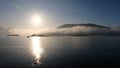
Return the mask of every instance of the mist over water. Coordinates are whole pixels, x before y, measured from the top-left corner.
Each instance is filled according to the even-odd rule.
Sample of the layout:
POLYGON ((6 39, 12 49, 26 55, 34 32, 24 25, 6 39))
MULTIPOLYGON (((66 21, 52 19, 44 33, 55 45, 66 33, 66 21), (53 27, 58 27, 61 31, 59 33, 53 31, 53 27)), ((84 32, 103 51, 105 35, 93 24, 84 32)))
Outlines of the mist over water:
POLYGON ((76 27, 66 28, 50 28, 41 30, 38 34, 43 35, 103 35, 116 34, 120 34, 120 29, 116 29, 112 28, 111 29, 105 28, 93 27, 79 26, 74 26, 76 27))
POLYGON ((12 29, 10 27, 0 26, 0 35, 2 35, 9 34, 9 30, 12 29))

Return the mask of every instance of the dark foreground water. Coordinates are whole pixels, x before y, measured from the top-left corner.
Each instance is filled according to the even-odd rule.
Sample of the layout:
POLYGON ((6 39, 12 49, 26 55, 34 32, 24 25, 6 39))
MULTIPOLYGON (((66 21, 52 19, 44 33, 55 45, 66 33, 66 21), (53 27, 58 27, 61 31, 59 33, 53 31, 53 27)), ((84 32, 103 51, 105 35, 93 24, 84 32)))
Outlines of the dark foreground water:
POLYGON ((120 36, 89 36, 71 37, 33 37, 29 38, 23 37, 7 37, 0 36, 0 68, 88 68, 92 67, 99 68, 110 68, 108 67, 119 68, 120 66, 120 36))

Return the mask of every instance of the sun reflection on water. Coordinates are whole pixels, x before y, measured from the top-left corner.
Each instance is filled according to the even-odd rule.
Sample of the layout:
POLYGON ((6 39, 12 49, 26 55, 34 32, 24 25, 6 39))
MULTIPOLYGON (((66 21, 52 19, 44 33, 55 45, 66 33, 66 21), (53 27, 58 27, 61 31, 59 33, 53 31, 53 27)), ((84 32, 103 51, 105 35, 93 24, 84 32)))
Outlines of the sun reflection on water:
POLYGON ((41 59, 41 55, 43 52, 43 47, 42 49, 41 44, 40 37, 32 37, 31 39, 32 43, 32 47, 33 53, 35 56, 35 60, 34 65, 39 64, 41 64, 40 59, 41 59))

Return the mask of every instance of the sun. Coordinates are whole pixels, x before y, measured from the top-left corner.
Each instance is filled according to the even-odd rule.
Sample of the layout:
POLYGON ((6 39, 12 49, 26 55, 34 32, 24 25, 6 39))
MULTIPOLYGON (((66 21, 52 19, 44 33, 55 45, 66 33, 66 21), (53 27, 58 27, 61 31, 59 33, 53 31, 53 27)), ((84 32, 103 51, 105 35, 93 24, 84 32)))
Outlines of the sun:
POLYGON ((43 19, 43 15, 37 14, 32 14, 30 17, 30 27, 33 29, 41 29, 39 28, 43 27, 43 21, 44 23, 43 19))
POLYGON ((38 15, 33 15, 32 19, 32 23, 36 24, 36 25, 42 22, 42 18, 38 15))

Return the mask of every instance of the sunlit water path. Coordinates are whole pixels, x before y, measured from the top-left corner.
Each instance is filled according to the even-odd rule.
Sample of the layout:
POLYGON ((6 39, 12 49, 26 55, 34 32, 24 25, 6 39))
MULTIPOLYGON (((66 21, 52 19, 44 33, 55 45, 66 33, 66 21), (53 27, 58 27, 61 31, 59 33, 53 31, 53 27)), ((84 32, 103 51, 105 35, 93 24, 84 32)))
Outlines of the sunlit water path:
POLYGON ((43 48, 41 46, 41 41, 40 37, 34 37, 30 38, 32 43, 32 47, 33 53, 35 57, 35 61, 34 61, 33 65, 36 65, 41 64, 40 60, 42 56, 43 50, 43 48))

